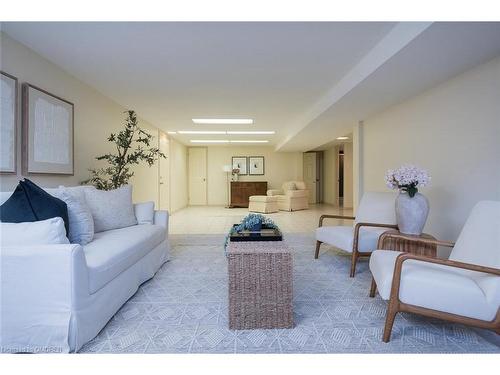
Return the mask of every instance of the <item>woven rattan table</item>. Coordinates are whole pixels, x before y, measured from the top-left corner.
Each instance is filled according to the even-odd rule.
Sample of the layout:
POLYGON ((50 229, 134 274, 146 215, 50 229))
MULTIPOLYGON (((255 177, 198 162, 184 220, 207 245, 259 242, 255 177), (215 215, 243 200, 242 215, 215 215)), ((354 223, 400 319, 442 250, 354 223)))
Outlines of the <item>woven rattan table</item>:
POLYGON ((293 260, 291 250, 282 242, 230 242, 227 249, 228 261, 229 291, 229 329, 293 328, 293 290, 292 286, 293 270, 293 260))
POLYGON ((380 235, 377 248, 380 249, 394 250, 432 257, 437 257, 437 246, 431 242, 426 242, 426 240, 437 240, 432 235, 424 233, 420 235, 408 235, 400 233, 398 230, 389 230, 380 235), (416 238, 422 241, 415 241, 416 238), (413 241, 409 241, 410 238, 413 241))

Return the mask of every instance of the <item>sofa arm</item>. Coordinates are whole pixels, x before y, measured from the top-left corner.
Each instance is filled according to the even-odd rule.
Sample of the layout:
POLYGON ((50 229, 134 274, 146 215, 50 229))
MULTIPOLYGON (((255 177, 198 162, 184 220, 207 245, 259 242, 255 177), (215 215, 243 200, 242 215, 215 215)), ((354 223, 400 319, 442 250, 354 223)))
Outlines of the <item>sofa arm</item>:
POLYGON ((273 196, 280 195, 284 195, 284 192, 282 190, 278 189, 269 189, 271 190, 267 190, 267 196, 273 196))
POLYGON ((159 225, 164 227, 168 230, 169 215, 168 211, 164 210, 155 210, 154 215, 154 219, 153 223, 156 225, 159 225))
POLYGON ((72 312, 75 308, 75 296, 82 294, 88 294, 88 278, 87 267, 82 247, 76 244, 11 246, 2 247, 0 255, 1 279, 1 310, 2 330, 0 348, 3 352, 66 352, 70 351, 69 340, 69 329, 72 312))

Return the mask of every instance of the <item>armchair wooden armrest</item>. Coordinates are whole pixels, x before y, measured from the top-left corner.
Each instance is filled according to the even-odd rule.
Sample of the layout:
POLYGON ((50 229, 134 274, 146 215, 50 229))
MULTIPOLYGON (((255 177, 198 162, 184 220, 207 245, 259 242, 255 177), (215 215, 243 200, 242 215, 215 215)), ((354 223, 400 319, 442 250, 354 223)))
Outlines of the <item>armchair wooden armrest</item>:
POLYGON ((327 218, 332 219, 340 219, 349 220, 353 220, 356 218, 353 216, 333 215, 328 215, 324 214, 326 215, 321 215, 319 219, 319 225, 317 226, 321 227, 323 224, 323 220, 327 218))

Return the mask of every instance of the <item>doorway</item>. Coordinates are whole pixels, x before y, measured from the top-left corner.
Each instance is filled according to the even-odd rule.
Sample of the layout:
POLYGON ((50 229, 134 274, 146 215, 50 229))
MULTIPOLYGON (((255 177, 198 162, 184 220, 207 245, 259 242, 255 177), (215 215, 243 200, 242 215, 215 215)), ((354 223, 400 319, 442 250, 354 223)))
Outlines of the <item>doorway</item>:
POLYGON ((337 203, 339 207, 348 208, 353 208, 353 150, 352 143, 345 143, 337 146, 335 154, 337 161, 337 203))
POLYGON ((305 185, 309 192, 309 204, 315 204, 323 202, 323 188, 322 184, 323 176, 323 152, 307 152, 303 154, 303 172, 305 185))
POLYGON ((207 148, 198 147, 188 148, 188 178, 189 190, 188 205, 207 205, 207 148))
POLYGON ((169 151, 170 145, 169 140, 166 134, 160 131, 159 136, 159 149, 167 158, 159 158, 159 206, 160 210, 170 210, 170 156, 169 151))
POLYGON ((344 204, 344 152, 341 148, 338 153, 338 206, 343 208, 344 204))

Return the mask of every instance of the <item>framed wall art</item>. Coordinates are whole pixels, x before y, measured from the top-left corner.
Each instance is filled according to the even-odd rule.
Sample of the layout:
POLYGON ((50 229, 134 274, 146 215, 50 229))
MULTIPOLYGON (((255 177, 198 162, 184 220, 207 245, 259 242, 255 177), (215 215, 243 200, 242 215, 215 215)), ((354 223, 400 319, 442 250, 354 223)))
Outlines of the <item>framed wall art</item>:
POLYGON ((51 174, 74 175, 74 105, 68 101, 30 84, 23 84, 23 169, 25 173, 34 174, 51 174))
POLYGON ((0 72, 0 158, 0 173, 16 174, 17 170, 17 129, 18 125, 17 116, 18 81, 16 77, 1 71, 0 72))
POLYGON ((264 175, 265 173, 265 161, 263 156, 250 156, 249 159, 249 174, 252 175, 264 175))
POLYGON ((246 175, 248 174, 247 165, 247 157, 241 156, 233 156, 232 159, 232 165, 233 169, 239 169, 239 175, 246 175))

